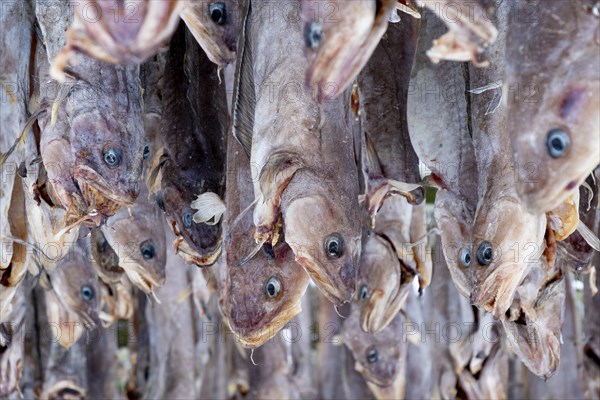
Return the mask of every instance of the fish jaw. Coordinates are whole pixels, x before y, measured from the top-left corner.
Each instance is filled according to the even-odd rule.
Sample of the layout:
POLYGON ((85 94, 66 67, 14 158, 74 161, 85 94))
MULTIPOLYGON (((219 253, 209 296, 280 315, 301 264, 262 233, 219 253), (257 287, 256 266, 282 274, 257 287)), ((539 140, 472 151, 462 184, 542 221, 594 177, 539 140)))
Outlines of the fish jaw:
POLYGON ((161 277, 155 275, 138 263, 132 260, 129 260, 119 264, 123 269, 131 281, 135 286, 146 294, 150 294, 163 285, 166 279, 165 275, 161 277))
POLYGON ((287 307, 277 313, 277 317, 260 329, 250 331, 246 329, 241 328, 232 321, 232 318, 226 318, 229 327, 245 348, 258 348, 278 333, 291 319, 302 311, 301 302, 299 298, 296 303, 288 305, 287 307))
POLYGON ((79 185, 83 193, 86 203, 90 205, 95 205, 96 210, 104 205, 106 209, 112 211, 112 214, 105 214, 109 216, 114 214, 119 208, 119 206, 132 206, 136 199, 139 193, 139 186, 137 183, 133 185, 125 185, 123 190, 115 190, 114 186, 109 184, 100 174, 90 167, 85 165, 75 165, 73 172, 73 177, 79 185), (100 198, 106 202, 98 204, 100 198), (99 194, 98 199, 94 197, 99 194))
POLYGON ((293 249, 296 262, 302 266, 322 292, 332 303, 340 305, 351 300, 355 291, 361 244, 361 226, 349 220, 343 210, 339 209, 338 204, 318 193, 311 195, 289 199, 284 198, 282 209, 285 242, 293 249), (343 240, 343 253, 338 259, 325 254, 325 240, 333 233, 339 234, 343 240))
POLYGON ((203 13, 206 9, 206 3, 192 3, 184 7, 180 15, 188 28, 207 55, 210 61, 223 68, 234 61, 236 56, 235 48, 231 48, 227 45, 222 37, 221 33, 222 28, 218 27, 203 13))
POLYGON ((359 271, 359 288, 366 284, 370 292, 368 298, 358 300, 361 310, 360 320, 362 329, 366 332, 377 333, 384 329, 398 312, 402 302, 395 302, 401 285, 401 268, 400 263, 390 245, 374 234, 363 240, 364 244, 359 271))
MULTIPOLYGON (((179 188, 177 184, 163 188, 163 198, 166 209, 167 219, 172 230, 177 238, 173 243, 174 247, 177 251, 178 255, 184 258, 189 263, 193 263, 199 266, 208 266, 214 264, 221 253, 222 247, 222 221, 214 225, 192 222, 191 226, 186 228, 183 223, 182 216, 185 211, 190 212, 192 215, 197 211, 189 207, 194 199, 187 200, 186 191, 179 188)), ((182 178, 182 182, 188 182, 186 178, 182 178)))
POLYGON ((181 235, 178 235, 173 242, 173 247, 175 250, 177 255, 183 259, 187 264, 194 264, 200 267, 211 266, 217 261, 221 254, 222 248, 221 242, 219 241, 218 247, 208 254, 202 255, 195 251, 181 235))

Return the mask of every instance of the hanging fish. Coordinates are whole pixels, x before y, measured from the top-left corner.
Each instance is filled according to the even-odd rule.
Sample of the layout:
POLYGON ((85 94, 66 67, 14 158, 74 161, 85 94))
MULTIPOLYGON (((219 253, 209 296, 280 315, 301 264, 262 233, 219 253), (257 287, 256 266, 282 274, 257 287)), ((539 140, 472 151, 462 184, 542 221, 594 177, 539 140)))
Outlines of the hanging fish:
POLYGON ((208 59, 182 22, 173 38, 166 61, 163 85, 163 116, 161 134, 164 147, 161 168, 161 191, 159 198, 176 238, 174 244, 179 255, 188 261, 202 267, 212 265, 221 253, 221 224, 219 220, 223 206, 220 197, 224 194, 225 178, 226 130, 228 126, 225 85, 219 82, 217 67, 208 59), (197 214, 191 203, 209 192, 208 209, 201 207, 203 211, 197 214), (220 209, 220 213, 214 212, 214 206, 220 209))
MULTIPOLYGON (((303 266, 316 284, 332 302, 339 303, 349 300, 354 292, 360 245, 360 224, 358 205, 358 181, 354 157, 354 146, 350 123, 349 96, 344 96, 320 106, 300 84, 306 67, 306 61, 301 51, 302 34, 298 25, 289 23, 279 12, 272 22, 260 14, 261 8, 253 2, 245 22, 244 47, 239 52, 237 89, 234 95, 233 132, 250 158, 256 205, 254 209, 255 238, 259 247, 264 244, 273 246, 282 239, 292 248, 297 262, 303 266), (271 82, 278 82, 273 98, 262 91, 271 82), (265 41, 272 43, 265 50, 261 44, 265 41), (276 39, 283 36, 287 38, 286 42, 276 39)), ((300 13, 300 3, 293 2, 289 11, 300 13)))
POLYGON ((224 243, 225 259, 223 283, 220 292, 220 304, 225 319, 238 340, 246 347, 258 347, 274 336, 296 315, 301 311, 301 300, 308 286, 309 278, 301 266, 296 263, 292 250, 284 241, 259 252, 240 267, 239 262, 256 247, 251 233, 254 227, 251 213, 238 217, 251 203, 253 192, 250 161, 235 138, 230 138, 229 143, 227 164, 228 172, 226 205, 227 209, 226 229, 228 233, 224 243))

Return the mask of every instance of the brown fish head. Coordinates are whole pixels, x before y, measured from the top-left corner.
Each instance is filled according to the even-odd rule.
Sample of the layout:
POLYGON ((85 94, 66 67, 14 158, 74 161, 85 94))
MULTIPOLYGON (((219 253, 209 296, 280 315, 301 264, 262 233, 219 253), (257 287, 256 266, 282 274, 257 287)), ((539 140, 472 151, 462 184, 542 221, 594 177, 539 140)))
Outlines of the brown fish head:
POLYGON ((260 346, 275 335, 296 315, 301 311, 301 299, 307 288, 309 279, 305 271, 294 260, 294 255, 290 247, 285 243, 281 242, 272 248, 272 254, 268 255, 262 251, 245 264, 238 266, 240 253, 227 252, 228 275, 227 280, 227 289, 221 300, 227 321, 231 329, 244 346, 254 348, 260 346))
POLYGON ((108 242, 100 228, 92 228, 90 236, 90 250, 94 261, 92 264, 100 278, 107 283, 118 282, 122 279, 124 271, 119 265, 119 258, 117 254, 108 242))
POLYGON ((132 205, 138 196, 146 145, 144 141, 141 119, 137 125, 133 121, 127 122, 120 122, 110 114, 102 114, 99 109, 77 114, 71 121, 71 146, 74 156, 73 178, 78 184, 87 203, 104 215, 111 216, 117 211, 120 205, 132 205))
POLYGON ((95 272, 91 264, 91 259, 85 248, 78 241, 58 263, 50 277, 52 288, 60 301, 68 311, 72 312, 78 316, 86 327, 90 328, 96 326, 100 326, 98 314, 100 303, 100 284, 95 272))
MULTIPOLYGON (((178 179, 170 179, 167 185, 163 179, 162 191, 160 196, 160 203, 164 210, 168 218, 176 236, 181 236, 187 245, 185 250, 198 265, 211 265, 214 263, 221 252, 221 240, 222 226, 221 222, 214 225, 210 225, 205 223, 194 223, 193 217, 197 210, 191 208, 191 204, 197 197, 189 188, 198 186, 181 174, 175 173, 178 179)), ((167 168, 173 168, 174 164, 168 163, 167 168)))
MULTIPOLYGON (((532 213, 548 212, 556 207, 578 188, 588 175, 600 162, 600 122, 597 116, 600 105, 600 81, 597 76, 589 78, 584 71, 590 68, 582 68, 569 64, 569 71, 566 75, 556 72, 556 78, 550 80, 539 105, 534 115, 527 115, 528 124, 523 126, 510 119, 508 125, 519 173, 517 184, 518 194, 532 213)), ((591 63, 599 65, 597 61, 591 63)))
POLYGON ((546 228, 546 218, 544 214, 536 215, 529 213, 522 202, 512 196, 501 196, 490 201, 486 198, 481 202, 474 221, 472 234, 471 261, 471 270, 475 277, 475 286, 471 296, 472 303, 491 313, 498 318, 510 307, 517 288, 529 270, 540 258, 544 250, 544 236, 546 228))
POLYGON ((225 0, 227 1, 193 2, 188 2, 181 13, 181 18, 185 21, 186 25, 212 62, 223 67, 235 60, 235 55, 237 48, 237 41, 241 30, 242 16, 241 1, 225 0))
MULTIPOLYGON (((514 301, 511 307, 501 319, 506 337, 514 352, 533 373, 546 379, 553 375, 559 365, 561 341, 561 332, 563 321, 565 294, 565 285, 563 275, 559 272, 556 276, 545 282, 535 278, 535 294, 529 298, 523 297, 514 301)), ((531 272, 541 276, 545 273, 537 270, 547 269, 546 261, 542 260, 532 268, 531 272)))
POLYGON ((395 305, 395 300, 400 289, 401 276, 401 263, 389 242, 370 231, 362 238, 362 250, 357 282, 357 303, 360 307, 360 314, 361 326, 364 331, 372 333, 377 333, 387 326, 399 310, 395 305))
MULTIPOLYGON (((179 0, 153 1, 121 1, 114 3, 96 0, 74 4, 75 21, 67 34, 67 45, 63 53, 67 54, 71 50, 81 51, 97 59, 112 63, 136 62, 140 63, 157 52, 160 47, 166 43, 171 36, 179 21, 179 14, 185 2, 179 0)), ((54 63, 62 66, 64 61, 54 63)))
POLYGON ((306 76, 306 83, 308 87, 318 89, 320 102, 326 98, 333 98, 340 94, 351 82, 367 62, 385 31, 389 15, 396 5, 396 1, 356 0, 358 1, 302 1, 302 19, 304 26, 304 35, 308 65, 306 76))
POLYGON ((151 293, 163 285, 165 281, 166 251, 166 238, 161 221, 159 211, 155 205, 148 203, 146 199, 141 199, 132 207, 131 216, 126 208, 122 210, 108 221, 107 226, 102 228, 111 246, 117 254, 119 259, 119 264, 135 286, 146 293, 151 293))
POLYGON ((319 179, 315 174, 302 172, 296 173, 283 195, 282 202, 282 210, 285 240, 294 252, 296 260, 308 273, 316 285, 331 302, 339 304, 349 301, 354 294, 361 249, 361 225, 357 211, 344 206, 356 203, 330 188, 335 186, 319 179))
POLYGON ((474 260, 474 256, 471 249, 471 236, 473 225, 474 210, 471 209, 463 198, 443 189, 436 193, 434 213, 437 225, 440 230, 441 244, 444 256, 453 282, 460 293, 465 297, 469 298, 475 286, 475 276, 473 272, 474 260))
POLYGON ((344 321, 342 333, 344 343, 351 351, 355 360, 355 369, 367 380, 381 386, 388 386, 392 384, 401 370, 402 354, 406 351, 401 336, 402 318, 399 313, 391 324, 382 331, 376 334, 366 333, 361 328, 358 310, 354 309, 350 317, 344 321))

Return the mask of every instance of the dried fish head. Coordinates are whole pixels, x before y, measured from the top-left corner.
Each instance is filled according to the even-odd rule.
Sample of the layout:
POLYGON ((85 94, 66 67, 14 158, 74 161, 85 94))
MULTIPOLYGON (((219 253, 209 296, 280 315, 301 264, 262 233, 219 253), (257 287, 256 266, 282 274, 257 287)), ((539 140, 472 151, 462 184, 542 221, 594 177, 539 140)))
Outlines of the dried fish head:
POLYGON ((401 268, 401 263, 391 245, 387 240, 372 232, 363 237, 363 246, 358 274, 357 289, 357 299, 356 304, 360 306, 361 314, 361 326, 364 331, 372 333, 377 333, 387 326, 396 315, 399 310, 398 304, 402 305, 404 301, 398 301, 398 296, 405 299, 408 292, 405 288, 410 289, 410 285, 401 288, 402 273, 401 268))
POLYGON ((213 63, 223 67, 235 60, 237 46, 237 42, 241 28, 242 13, 241 1, 226 0, 224 1, 201 2, 195 1, 185 2, 185 5, 181 13, 181 17, 185 22, 188 28, 213 63))
POLYGON ((53 76, 60 80, 64 79, 63 71, 71 57, 76 53, 81 52, 102 61, 115 64, 130 62, 140 63, 158 52, 159 48, 165 44, 171 36, 179 21, 179 15, 184 5, 184 1, 176 0, 158 1, 136 0, 121 1, 114 3, 98 0, 73 3, 74 21, 66 35, 66 46, 56 57, 53 68, 53 76))
POLYGON ((98 312, 100 304, 100 284, 91 263, 91 259, 89 254, 80 241, 71 248, 65 257, 58 262, 56 268, 50 275, 50 280, 52 289, 63 307, 68 311, 76 315, 86 327, 99 326, 98 312))
MULTIPOLYGON (((583 3, 577 6, 558 0, 552 0, 535 7, 535 25, 521 18, 510 18, 506 41, 506 58, 507 70, 504 89, 508 115, 507 125, 518 170, 517 191, 532 212, 546 212, 555 208, 584 181, 587 176, 600 162, 600 122, 597 117, 600 106, 600 80, 598 76, 600 61, 598 54, 598 17, 594 14, 591 2, 587 8, 583 3)), ((524 10, 532 6, 527 1, 516 1, 513 6, 518 10, 524 10)))
POLYGON ((261 253, 243 265, 237 267, 238 254, 228 254, 229 271, 226 283, 227 289, 221 299, 222 308, 231 329, 244 346, 254 348, 260 346, 275 335, 296 315, 301 311, 301 299, 307 288, 309 279, 305 271, 294 260, 294 254, 288 245, 283 242, 273 247, 273 258, 261 253))
POLYGON ((474 255, 471 249, 471 235, 473 227, 473 220, 474 212, 463 198, 446 190, 439 190, 436 195, 434 212, 437 225, 440 230, 442 250, 455 286, 462 295, 469 298, 475 286, 475 276, 473 272, 473 268, 475 264, 474 255))
POLYGON ((221 224, 210 225, 205 223, 197 223, 193 221, 193 217, 197 210, 191 208, 191 204, 195 199, 193 195, 189 190, 190 185, 186 185, 186 181, 183 175, 179 181, 170 181, 168 185, 163 184, 162 195, 162 202, 171 224, 174 228, 177 235, 181 235, 181 239, 177 240, 178 248, 178 254, 181 252, 189 256, 189 261, 193 261, 198 265, 212 265, 221 253, 221 236, 222 228, 221 224))
POLYGON ((306 85, 317 90, 319 100, 330 99, 337 96, 345 90, 367 62, 385 31, 388 25, 388 18, 396 5, 396 0, 386 0, 379 2, 372 0, 344 1, 314 1, 304 0, 302 4, 302 18, 304 26, 304 37, 308 62, 308 68, 306 72, 306 85))
POLYGON ((165 232, 162 228, 162 216, 159 208, 154 202, 145 198, 140 198, 131 210, 123 209, 109 219, 107 225, 102 227, 103 232, 110 245, 118 255, 119 265, 125 272, 135 286, 146 293, 152 293, 157 288, 163 285, 165 280, 166 254, 166 239, 165 232))
POLYGON ((282 196, 282 211, 284 222, 285 240, 293 250, 297 262, 302 265, 316 284, 330 301, 337 304, 349 301, 354 294, 361 247, 360 228, 360 219, 353 220, 354 212, 346 209, 344 205, 353 203, 345 199, 328 193, 327 182, 317 178, 311 171, 304 170, 296 173, 282 196))
POLYGON ((344 321, 342 333, 344 342, 351 351, 355 360, 355 369, 367 380, 380 386, 388 386, 392 384, 402 368, 401 364, 404 360, 403 354, 405 354, 407 344, 401 333, 404 320, 401 314, 397 315, 390 325, 378 334, 365 333, 360 326, 359 309, 353 309, 351 316, 344 321))
POLYGON ((473 226, 471 254, 472 260, 471 270, 475 277, 476 285, 471 295, 471 301, 478 306, 493 314, 498 318, 509 308, 517 288, 529 270, 540 258, 544 249, 544 236, 546 229, 546 215, 535 215, 528 212, 522 203, 512 196, 499 196, 491 201, 482 201, 477 212, 473 226))

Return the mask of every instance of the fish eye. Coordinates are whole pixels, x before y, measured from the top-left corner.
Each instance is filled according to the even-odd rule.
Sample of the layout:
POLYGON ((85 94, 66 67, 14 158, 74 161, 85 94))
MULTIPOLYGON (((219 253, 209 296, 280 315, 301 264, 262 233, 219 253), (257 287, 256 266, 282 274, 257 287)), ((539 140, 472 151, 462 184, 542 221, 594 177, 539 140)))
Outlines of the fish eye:
POLYGON ((183 223, 185 227, 191 227, 193 219, 192 213, 189 211, 185 211, 183 215, 183 223))
POLYGON ((210 16, 211 20, 217 24, 219 25, 223 25, 226 21, 226 6, 224 2, 216 2, 211 4, 209 8, 210 16))
POLYGON ((344 246, 343 239, 338 233, 334 233, 328 237, 325 242, 325 249, 326 253, 329 258, 340 258, 343 254, 344 250, 344 246))
POLYGON ((279 280, 274 276, 272 276, 266 281, 264 289, 265 289, 265 295, 270 298, 274 298, 277 297, 281 290, 281 284, 279 280))
POLYGON ((464 247, 460 249, 459 256, 460 262, 463 266, 467 268, 471 266, 471 255, 470 250, 466 247, 464 247))
POLYGON ((492 246, 489 242, 485 241, 479 245, 479 246, 477 250, 477 260, 480 265, 484 266, 488 265, 492 262, 493 256, 493 251, 492 246))
POLYGON ((368 296, 368 288, 366 284, 362 284, 359 290, 360 301, 361 300, 365 300, 368 296))
POLYGON ((313 50, 315 50, 319 47, 322 40, 323 36, 322 28, 320 23, 315 21, 306 26, 304 34, 305 38, 305 45, 313 50))
POLYGON ((366 358, 368 363, 371 364, 372 364, 378 361, 378 353, 377 349, 373 348, 369 348, 366 352, 366 358))
POLYGON ((113 168, 119 165, 121 161, 122 157, 122 155, 121 150, 114 148, 110 148, 110 149, 105 150, 103 155, 104 161, 110 168, 113 168))
POLYGON ((140 246, 140 250, 142 255, 144 259, 148 260, 153 258, 155 254, 155 249, 154 245, 150 242, 146 242, 140 246))
POLYGON ((88 285, 83 285, 80 290, 82 299, 87 302, 91 301, 94 297, 94 288, 88 285))
POLYGON ((144 147, 143 152, 143 159, 147 159, 150 154, 149 144, 148 146, 147 143, 144 147))
POLYGON ((547 137, 546 143, 549 155, 553 158, 558 158, 564 155, 568 148, 570 143, 570 139, 568 133, 561 129, 553 129, 548 132, 547 137))

